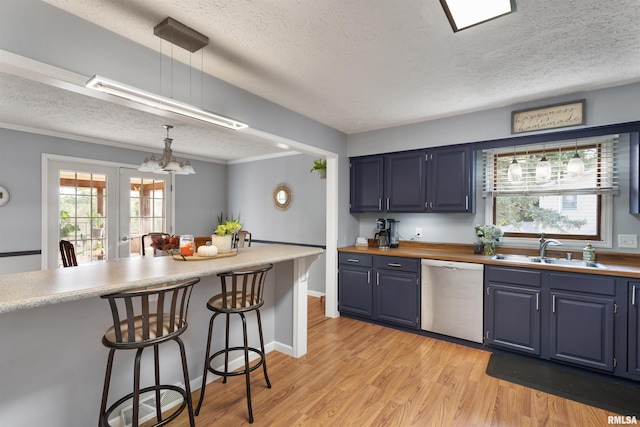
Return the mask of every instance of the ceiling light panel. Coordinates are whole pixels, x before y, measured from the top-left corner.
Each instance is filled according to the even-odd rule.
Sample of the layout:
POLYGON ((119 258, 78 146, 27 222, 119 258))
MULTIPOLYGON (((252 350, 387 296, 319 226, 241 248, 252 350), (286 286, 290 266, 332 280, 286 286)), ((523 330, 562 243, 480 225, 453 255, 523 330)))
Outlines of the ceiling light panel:
POLYGON ((513 12, 516 10, 515 0, 440 0, 442 6, 449 20, 454 32, 488 21, 513 12))

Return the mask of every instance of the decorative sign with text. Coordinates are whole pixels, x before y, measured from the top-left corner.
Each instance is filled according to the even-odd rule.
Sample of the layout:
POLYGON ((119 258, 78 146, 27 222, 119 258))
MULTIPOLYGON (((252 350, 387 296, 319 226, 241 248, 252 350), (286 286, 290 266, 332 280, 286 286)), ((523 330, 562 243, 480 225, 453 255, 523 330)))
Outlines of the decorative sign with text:
POLYGON ((512 112, 512 134, 519 133, 574 126, 586 124, 585 119, 585 99, 582 100, 536 108, 516 111, 512 112))

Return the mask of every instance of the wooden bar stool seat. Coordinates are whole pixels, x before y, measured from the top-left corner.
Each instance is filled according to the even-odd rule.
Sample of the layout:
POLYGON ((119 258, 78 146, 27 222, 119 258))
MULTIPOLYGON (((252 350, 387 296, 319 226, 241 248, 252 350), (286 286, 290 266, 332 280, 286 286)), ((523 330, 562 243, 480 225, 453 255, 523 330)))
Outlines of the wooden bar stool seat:
POLYGON ((199 400, 195 414, 198 415, 204 398, 207 374, 210 372, 222 377, 225 384, 229 376, 245 376, 249 423, 254 421, 251 399, 250 373, 262 366, 267 388, 272 388, 268 377, 260 312, 260 308, 264 304, 263 293, 267 272, 273 268, 273 263, 247 270, 229 272, 217 274, 221 280, 221 293, 210 298, 207 304, 207 308, 214 313, 210 320, 204 365, 203 381, 199 400), (225 314, 226 322, 225 347, 211 355, 211 344, 214 321, 219 314, 225 314), (243 346, 230 347, 229 331, 231 314, 237 314, 242 318, 243 338, 243 346), (260 348, 249 347, 245 313, 255 310, 260 341, 260 348), (244 359, 244 369, 229 372, 229 355, 234 352, 242 352, 244 359), (213 367, 213 363, 216 357, 224 355, 224 369, 220 370, 213 367), (258 355, 258 359, 250 364, 249 359, 250 352, 258 355))
POLYGON ((187 280, 176 281, 150 287, 106 295, 100 297, 108 300, 111 308, 113 324, 103 336, 102 343, 110 349, 108 359, 99 419, 99 427, 110 427, 109 421, 113 412, 124 411, 127 401, 131 400, 131 426, 138 427, 141 421, 147 427, 150 420, 140 418, 146 416, 157 422, 152 426, 163 426, 176 418, 187 407, 191 427, 195 426, 185 350, 183 343, 179 336, 187 329, 187 314, 192 287, 201 280, 196 278, 187 280), (107 408, 108 395, 114 358, 116 350, 136 350, 134 366, 133 391, 120 399, 107 408), (178 344, 181 358, 184 388, 173 385, 160 384, 159 345, 169 341, 174 341, 178 344), (143 350, 153 346, 154 358, 154 384, 141 389, 141 358, 143 350), (168 415, 162 412, 163 393, 175 392, 183 398, 179 407, 170 409, 168 415), (141 396, 145 397, 149 394, 150 398, 144 401, 151 401, 155 409, 155 413, 145 414, 141 412, 141 396))

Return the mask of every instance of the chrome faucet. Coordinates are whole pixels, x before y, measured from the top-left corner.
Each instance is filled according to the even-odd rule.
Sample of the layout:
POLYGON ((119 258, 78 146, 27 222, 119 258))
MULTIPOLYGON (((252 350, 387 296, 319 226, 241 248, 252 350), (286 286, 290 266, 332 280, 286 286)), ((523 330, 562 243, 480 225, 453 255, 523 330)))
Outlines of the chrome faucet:
POLYGON ((561 242, 555 239, 545 239, 545 237, 544 233, 542 233, 539 242, 540 243, 539 248, 539 257, 541 258, 545 258, 547 246, 549 245, 556 246, 562 246, 561 242))

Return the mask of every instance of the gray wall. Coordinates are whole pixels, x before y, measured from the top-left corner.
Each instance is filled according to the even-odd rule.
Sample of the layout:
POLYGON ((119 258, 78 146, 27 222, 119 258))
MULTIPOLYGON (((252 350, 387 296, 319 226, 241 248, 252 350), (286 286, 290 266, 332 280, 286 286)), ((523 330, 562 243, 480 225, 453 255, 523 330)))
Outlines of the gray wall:
MULTIPOLYGON (((640 121, 640 83, 623 86, 549 99, 426 122, 351 135, 347 138, 349 156, 356 156, 474 142, 512 137, 510 125, 511 111, 585 98, 587 125, 593 126, 640 121)), ((473 225, 485 223, 485 203, 482 197, 482 163, 479 155, 476 171, 476 214, 355 214, 359 221, 359 235, 371 238, 375 232, 375 219, 381 216, 400 220, 399 231, 404 241, 412 238, 416 227, 423 228, 423 237, 417 241, 435 242, 472 243, 475 238, 473 225)), ((625 136, 621 138, 619 169, 620 195, 614 197, 613 248, 600 250, 640 253, 640 249, 617 248, 617 234, 640 234, 640 215, 629 215, 628 193, 629 189, 629 138, 625 136)))
MULTIPOLYGON (((0 183, 8 189, 11 195, 10 202, 0 210, 0 235, 5 237, 0 240, 0 252, 41 250, 42 218, 41 166, 43 153, 110 162, 130 164, 137 160, 144 159, 148 153, 5 129, 0 129, 0 183)), ((187 233, 198 235, 209 235, 216 224, 216 213, 226 208, 227 187, 226 166, 209 162, 191 161, 197 173, 189 176, 176 176, 175 184, 176 202, 176 234, 187 233), (194 187, 199 191, 191 191, 194 187)), ((24 260, 17 258, 0 258, 0 273, 40 269, 39 256, 30 257, 25 268, 16 269, 24 260)))
MULTIPOLYGON (((301 154, 273 159, 228 165, 229 184, 228 201, 229 210, 240 217, 243 227, 251 232, 254 239, 302 244, 325 245, 326 229, 326 180, 319 179, 316 173, 309 173, 315 157, 301 154), (293 202, 288 210, 282 211, 275 207, 272 198, 273 188, 280 183, 286 183, 293 191, 293 202)), ((323 254, 311 267, 308 286, 310 290, 321 294, 325 294, 325 257, 323 254)))

